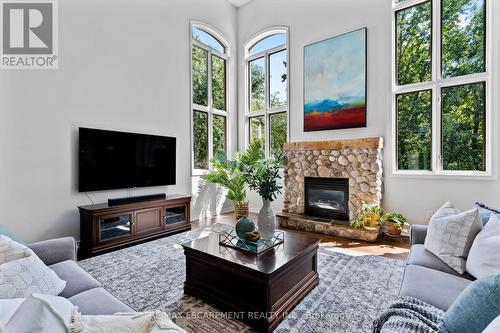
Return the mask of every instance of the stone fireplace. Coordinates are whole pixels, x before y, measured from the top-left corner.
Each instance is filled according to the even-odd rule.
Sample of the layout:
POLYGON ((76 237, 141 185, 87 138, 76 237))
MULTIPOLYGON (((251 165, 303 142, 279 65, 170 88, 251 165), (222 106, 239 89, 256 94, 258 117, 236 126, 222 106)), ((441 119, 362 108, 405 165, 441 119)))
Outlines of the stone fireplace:
POLYGON ((371 204, 380 204, 382 199, 383 173, 383 137, 349 140, 326 141, 312 142, 290 142, 285 144, 285 180, 283 213, 278 215, 278 223, 282 226, 365 240, 375 240, 378 231, 363 229, 355 229, 348 226, 364 203, 371 204))

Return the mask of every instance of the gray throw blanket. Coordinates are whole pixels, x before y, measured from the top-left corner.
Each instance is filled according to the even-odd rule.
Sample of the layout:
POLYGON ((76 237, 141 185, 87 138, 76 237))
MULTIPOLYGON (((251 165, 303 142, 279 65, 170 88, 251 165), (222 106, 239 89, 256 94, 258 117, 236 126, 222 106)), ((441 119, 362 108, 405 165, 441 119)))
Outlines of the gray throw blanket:
POLYGON ((434 333, 438 332, 438 323, 444 314, 443 311, 420 300, 409 297, 402 297, 396 301, 377 319, 373 322, 373 333, 434 333))

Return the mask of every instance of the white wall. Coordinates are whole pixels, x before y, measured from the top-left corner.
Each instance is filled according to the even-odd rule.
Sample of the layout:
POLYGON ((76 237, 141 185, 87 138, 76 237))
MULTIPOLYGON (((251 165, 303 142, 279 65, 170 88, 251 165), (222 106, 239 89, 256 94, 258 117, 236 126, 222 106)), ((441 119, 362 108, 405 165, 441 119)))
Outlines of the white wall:
MULTIPOLYGON (((244 70, 243 45, 258 32, 275 25, 289 26, 290 50, 290 101, 289 105, 290 125, 290 141, 305 141, 346 139, 377 136, 386 138, 385 153, 385 182, 384 206, 388 209, 401 212, 407 216, 412 223, 426 223, 429 212, 436 209, 447 200, 451 200, 460 208, 464 209, 472 206, 477 199, 495 207, 500 207, 500 183, 496 180, 478 180, 396 177, 391 174, 392 137, 390 132, 391 88, 391 0, 272 0, 254 0, 240 9, 238 15, 238 38, 240 50, 238 67, 241 74, 244 70), (303 133, 303 47, 308 44, 363 27, 368 27, 368 99, 367 128, 313 132, 303 133)), ((239 76, 239 120, 240 128, 244 127, 244 86, 243 77, 239 76)), ((261 203, 257 195, 251 194, 250 210, 257 211, 261 208, 261 203)), ((494 21, 498 21, 500 6, 496 1, 492 1, 494 21)), ((498 59, 498 34, 492 39, 495 41, 493 59, 498 59)), ((500 145, 494 145, 495 174, 499 174, 496 150, 500 145)), ((498 65, 494 69, 495 76, 494 92, 498 90, 498 65)), ((245 138, 242 130, 238 141, 241 148, 244 144, 245 138)), ((280 209, 282 205, 282 198, 273 204, 275 209, 280 209)), ((498 129, 498 118, 495 114, 492 128, 498 129)), ((495 95, 493 110, 498 110, 498 100, 495 95)), ((497 25, 492 31, 498 31, 497 25)), ((494 143, 498 140, 495 134, 494 143)))
MULTIPOLYGON (((223 0, 59 0, 59 69, 51 71, 3 71, 0 75, 0 209, 2 217, 0 224, 6 225, 28 241, 68 235, 79 237, 79 216, 76 206, 90 203, 84 194, 78 193, 76 179, 77 127, 81 125, 109 129, 173 136, 177 137, 177 185, 173 186, 132 190, 133 195, 161 192, 191 194, 190 103, 190 20, 202 21, 220 31, 232 46, 236 45, 236 9, 223 0)), ((236 60, 230 69, 230 110, 236 113, 236 60)), ((93 201, 102 202, 111 197, 121 197, 130 194, 125 190, 90 193, 93 201)), ((207 210, 208 201, 195 201, 193 213, 207 210)), ((232 116, 231 131, 236 131, 236 116, 232 116)), ((236 146, 235 136, 230 145, 236 146)))

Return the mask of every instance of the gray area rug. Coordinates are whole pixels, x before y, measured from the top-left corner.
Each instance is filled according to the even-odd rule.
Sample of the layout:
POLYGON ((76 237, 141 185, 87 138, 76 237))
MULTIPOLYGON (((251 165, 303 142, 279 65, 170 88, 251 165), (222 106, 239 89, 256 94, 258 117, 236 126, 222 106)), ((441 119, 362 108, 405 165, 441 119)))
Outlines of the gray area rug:
MULTIPOLYGON (((182 294, 185 275, 185 261, 183 251, 179 244, 204 236, 211 232, 222 232, 231 226, 217 223, 209 227, 179 234, 113 252, 78 262, 80 266, 102 283, 105 288, 119 299, 137 311, 150 310, 163 310, 169 312, 174 321, 189 332, 254 332, 250 327, 196 298, 182 294)), ((350 255, 338 248, 321 246, 318 257, 319 285, 304 298, 276 329, 277 333, 294 332, 370 332, 373 321, 397 295, 404 266, 404 261, 377 256, 350 255)))

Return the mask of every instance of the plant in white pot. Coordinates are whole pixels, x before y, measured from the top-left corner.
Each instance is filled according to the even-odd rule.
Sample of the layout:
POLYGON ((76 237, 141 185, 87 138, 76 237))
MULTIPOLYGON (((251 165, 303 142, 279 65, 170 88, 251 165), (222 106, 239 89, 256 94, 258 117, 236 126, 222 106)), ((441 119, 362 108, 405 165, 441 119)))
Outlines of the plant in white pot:
POLYGON ((271 202, 274 201, 281 192, 282 186, 278 184, 278 180, 281 179, 280 173, 280 169, 282 165, 282 160, 278 158, 276 159, 260 160, 247 169, 246 178, 250 189, 255 191, 262 197, 263 205, 258 215, 258 219, 257 223, 260 234, 263 239, 270 239, 274 235, 275 227, 275 215, 271 207, 271 202))

